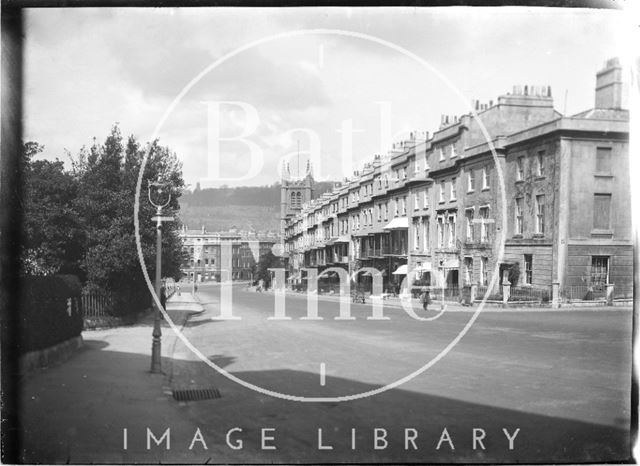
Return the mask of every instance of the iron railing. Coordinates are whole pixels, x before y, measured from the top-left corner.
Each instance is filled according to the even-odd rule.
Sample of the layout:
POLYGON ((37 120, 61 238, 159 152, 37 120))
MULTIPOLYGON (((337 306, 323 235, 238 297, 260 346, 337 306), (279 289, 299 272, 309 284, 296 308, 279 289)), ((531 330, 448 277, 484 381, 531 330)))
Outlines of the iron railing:
POLYGON ((449 286, 445 288, 429 287, 431 300, 435 301, 444 299, 446 301, 457 301, 460 299, 461 293, 460 295, 461 289, 457 286, 449 286))
POLYGON ((407 255, 407 250, 408 252, 407 246, 396 246, 392 247, 389 246, 381 248, 381 255, 407 255))
POLYGON ((633 285, 614 285, 613 294, 613 299, 633 299, 633 285))
POLYGON ((103 293, 94 292, 92 293, 85 293, 80 297, 82 313, 84 318, 103 317, 113 315, 115 305, 113 297, 103 293))
POLYGON ((565 285, 560 292, 560 296, 563 301, 571 302, 572 301, 606 301, 606 285, 602 284, 581 284, 579 285, 565 285))
POLYGON ((513 302, 534 302, 545 303, 551 301, 552 291, 551 287, 518 286, 511 286, 508 301, 513 302))

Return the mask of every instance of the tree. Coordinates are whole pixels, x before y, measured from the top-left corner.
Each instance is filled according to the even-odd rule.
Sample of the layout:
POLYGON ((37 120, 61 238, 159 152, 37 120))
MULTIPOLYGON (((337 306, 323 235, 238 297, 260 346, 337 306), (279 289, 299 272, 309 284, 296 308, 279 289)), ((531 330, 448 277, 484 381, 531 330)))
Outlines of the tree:
MULTIPOLYGON (((151 278, 155 273, 155 246, 156 230, 151 218, 156 212, 147 199, 147 186, 149 181, 165 180, 171 188, 172 199, 164 214, 175 215, 179 208, 178 200, 184 186, 180 163, 175 154, 155 141, 142 147, 132 135, 124 143, 119 128, 115 125, 103 145, 94 144, 89 151, 83 150, 74 161, 74 174, 79 184, 79 194, 76 201, 77 209, 84 220, 87 233, 84 258, 82 264, 87 280, 87 288, 114 293, 120 298, 118 307, 121 313, 133 312, 148 304, 150 297, 144 278, 140 271, 134 222, 135 193, 139 174, 145 154, 149 153, 144 173, 139 206, 140 243, 147 271, 151 278)), ((178 233, 180 226, 179 221, 163 224, 163 276, 180 277, 180 266, 182 259, 182 246, 178 233)))
POLYGON ((79 190, 77 184, 71 175, 64 170, 64 165, 62 161, 32 160, 45 148, 34 142, 28 142, 23 145, 22 168, 24 179, 23 206, 23 237, 21 254, 22 272, 27 275, 49 275, 57 273, 66 273, 79 274, 82 255, 82 245, 85 236, 82 225, 73 204, 79 190))
POLYGON ((179 208, 178 200, 184 187, 181 165, 175 154, 155 141, 142 146, 132 135, 124 142, 118 125, 114 126, 102 145, 95 140, 89 148, 83 147, 76 157, 71 157, 71 169, 67 171, 61 161, 33 160, 44 148, 35 142, 25 143, 23 148, 22 169, 25 175, 24 214, 24 242, 21 253, 24 273, 31 275, 45 275, 63 272, 77 274, 83 280, 85 289, 110 293, 116 298, 116 309, 122 314, 139 311, 150 304, 150 294, 140 269, 134 220, 135 192, 144 156, 149 153, 145 167, 139 207, 140 243, 146 268, 150 277, 155 276, 156 228, 151 218, 156 212, 147 197, 147 186, 149 181, 164 180, 171 186, 172 199, 163 214, 176 216, 176 222, 163 224, 163 275, 179 279, 183 253, 176 214, 179 208))
POLYGON ((270 250, 268 252, 260 256, 258 263, 255 266, 254 280, 263 280, 266 288, 270 288, 272 276, 272 272, 267 269, 272 268, 282 268, 282 262, 280 258, 276 256, 270 250))

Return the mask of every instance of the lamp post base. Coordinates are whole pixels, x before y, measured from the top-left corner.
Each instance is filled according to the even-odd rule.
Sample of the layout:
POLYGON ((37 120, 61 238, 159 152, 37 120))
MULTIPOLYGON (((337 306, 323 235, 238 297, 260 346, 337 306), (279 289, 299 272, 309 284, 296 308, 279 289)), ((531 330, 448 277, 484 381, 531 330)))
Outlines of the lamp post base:
POLYGON ((158 336, 154 336, 152 343, 152 352, 151 369, 151 373, 162 373, 161 360, 161 338, 158 336))

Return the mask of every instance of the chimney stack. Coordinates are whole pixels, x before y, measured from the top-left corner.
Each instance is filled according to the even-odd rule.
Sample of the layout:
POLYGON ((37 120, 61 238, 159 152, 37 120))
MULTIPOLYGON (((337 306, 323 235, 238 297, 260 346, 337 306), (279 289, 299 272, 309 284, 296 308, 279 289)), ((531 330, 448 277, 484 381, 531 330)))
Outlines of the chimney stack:
POLYGON ((606 109, 620 109, 626 106, 626 89, 623 83, 622 74, 622 67, 618 58, 612 58, 607 61, 603 69, 599 71, 596 75, 595 102, 595 108, 606 109))

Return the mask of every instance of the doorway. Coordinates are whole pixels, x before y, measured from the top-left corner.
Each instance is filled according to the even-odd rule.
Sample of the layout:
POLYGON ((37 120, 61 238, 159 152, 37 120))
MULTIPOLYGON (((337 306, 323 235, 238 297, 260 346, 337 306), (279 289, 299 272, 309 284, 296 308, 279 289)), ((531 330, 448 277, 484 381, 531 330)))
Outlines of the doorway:
POLYGON ((459 271, 456 269, 452 269, 447 272, 446 279, 446 287, 449 288, 456 288, 458 287, 459 279, 459 271))

